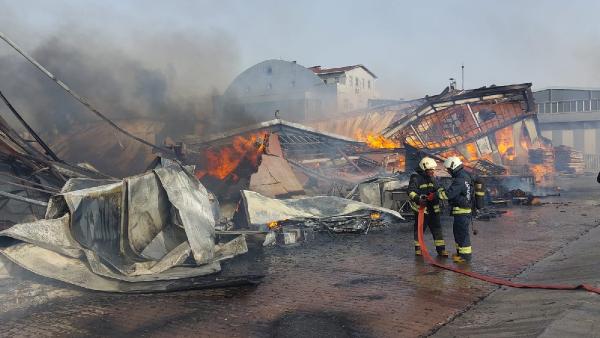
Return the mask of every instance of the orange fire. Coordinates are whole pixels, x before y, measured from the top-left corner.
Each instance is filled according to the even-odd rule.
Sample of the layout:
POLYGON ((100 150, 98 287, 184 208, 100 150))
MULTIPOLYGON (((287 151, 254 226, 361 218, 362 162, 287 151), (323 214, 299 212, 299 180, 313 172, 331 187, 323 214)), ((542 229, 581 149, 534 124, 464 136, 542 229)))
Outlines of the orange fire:
POLYGON ((240 164, 244 160, 248 161, 252 166, 258 167, 260 156, 265 151, 265 141, 268 135, 255 134, 247 136, 238 136, 234 137, 232 144, 218 149, 209 148, 204 151, 204 156, 206 163, 205 167, 196 171, 196 177, 201 178, 207 175, 215 177, 222 180, 229 176, 240 164))
POLYGON ((276 221, 272 221, 267 224, 267 225, 270 230, 274 230, 280 227, 280 224, 276 221))
POLYGON ((470 143, 466 144, 466 148, 469 162, 470 161, 474 161, 478 159, 478 155, 476 145, 473 143, 470 143))
POLYGON ((537 164, 535 165, 530 165, 530 167, 529 168, 537 184, 538 183, 545 181, 547 176, 553 173, 555 171, 554 170, 551 165, 537 164))
POLYGON ((355 138, 360 141, 366 142, 369 147, 379 149, 392 149, 401 147, 400 143, 394 141, 390 139, 384 137, 384 136, 371 133, 365 133, 359 130, 355 134, 355 138))
POLYGON ((521 147, 526 151, 529 150, 530 146, 529 142, 524 138, 522 138, 520 142, 521 147))
POLYGON ((513 137, 512 126, 511 126, 498 130, 495 134, 497 147, 499 152, 502 156, 504 158, 510 161, 514 160, 515 156, 513 137))

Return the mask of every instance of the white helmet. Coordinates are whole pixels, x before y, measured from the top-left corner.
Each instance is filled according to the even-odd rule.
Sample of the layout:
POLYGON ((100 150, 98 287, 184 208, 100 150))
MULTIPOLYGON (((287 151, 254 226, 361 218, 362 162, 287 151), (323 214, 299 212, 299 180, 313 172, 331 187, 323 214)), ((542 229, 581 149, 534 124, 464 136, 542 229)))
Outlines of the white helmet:
POLYGON ((434 170, 437 166, 437 164, 435 160, 429 157, 424 157, 419 163, 419 167, 423 170, 434 170))
POLYGON ((451 156, 444 161, 444 167, 447 169, 453 170, 457 168, 459 166, 463 164, 460 158, 455 156, 451 156))

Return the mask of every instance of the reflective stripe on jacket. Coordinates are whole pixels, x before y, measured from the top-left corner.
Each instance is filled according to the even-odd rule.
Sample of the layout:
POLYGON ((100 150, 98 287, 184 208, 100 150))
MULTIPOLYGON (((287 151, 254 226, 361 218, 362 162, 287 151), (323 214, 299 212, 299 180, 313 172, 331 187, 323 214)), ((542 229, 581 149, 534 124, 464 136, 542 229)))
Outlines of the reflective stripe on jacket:
POLYGON ((471 177, 463 168, 460 168, 453 173, 452 185, 445 190, 445 194, 448 200, 453 215, 460 215, 471 214, 472 201, 473 195, 473 181, 471 177))
MULTIPOLYGON (((413 211, 418 212, 419 208, 419 200, 421 195, 427 195, 430 193, 435 192, 441 189, 434 177, 427 176, 424 171, 418 169, 411 175, 408 187, 409 205, 413 211)), ((435 213, 439 213, 441 209, 437 198, 432 201, 427 201, 427 208, 425 208, 426 215, 430 209, 435 213)))

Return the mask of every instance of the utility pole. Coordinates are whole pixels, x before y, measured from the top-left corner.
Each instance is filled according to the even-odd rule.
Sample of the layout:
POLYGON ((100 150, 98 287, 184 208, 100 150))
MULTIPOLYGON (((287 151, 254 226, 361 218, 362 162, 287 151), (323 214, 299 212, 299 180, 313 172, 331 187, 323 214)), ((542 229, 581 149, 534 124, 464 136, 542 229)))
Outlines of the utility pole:
POLYGON ((461 85, 463 91, 464 89, 464 61, 461 65, 461 71, 462 83, 461 85))

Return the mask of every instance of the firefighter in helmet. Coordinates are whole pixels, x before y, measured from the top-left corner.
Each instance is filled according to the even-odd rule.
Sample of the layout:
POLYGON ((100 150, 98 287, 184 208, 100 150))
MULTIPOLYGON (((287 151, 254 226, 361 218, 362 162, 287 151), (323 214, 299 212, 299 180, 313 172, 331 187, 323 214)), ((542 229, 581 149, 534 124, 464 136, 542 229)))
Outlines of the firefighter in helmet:
POLYGON ((444 161, 444 166, 451 175, 453 179, 450 186, 439 194, 440 199, 447 199, 451 209, 451 213, 454 218, 453 225, 453 232, 457 250, 457 254, 453 255, 453 260, 458 263, 470 262, 472 253, 469 231, 469 224, 471 220, 474 190, 472 177, 464 170, 462 162, 458 157, 453 156, 448 158, 444 161))
POLYGON ((418 211, 420 206, 425 207, 425 221, 423 225, 423 229, 429 228, 433 236, 438 256, 448 257, 448 253, 445 248, 445 244, 440 219, 440 208, 438 194, 444 190, 438 184, 434 176, 434 171, 437 166, 436 160, 425 156, 419 163, 418 167, 410 178, 408 187, 409 205, 415 214, 414 233, 414 238, 415 254, 418 256, 422 255, 421 248, 418 239, 418 211))

